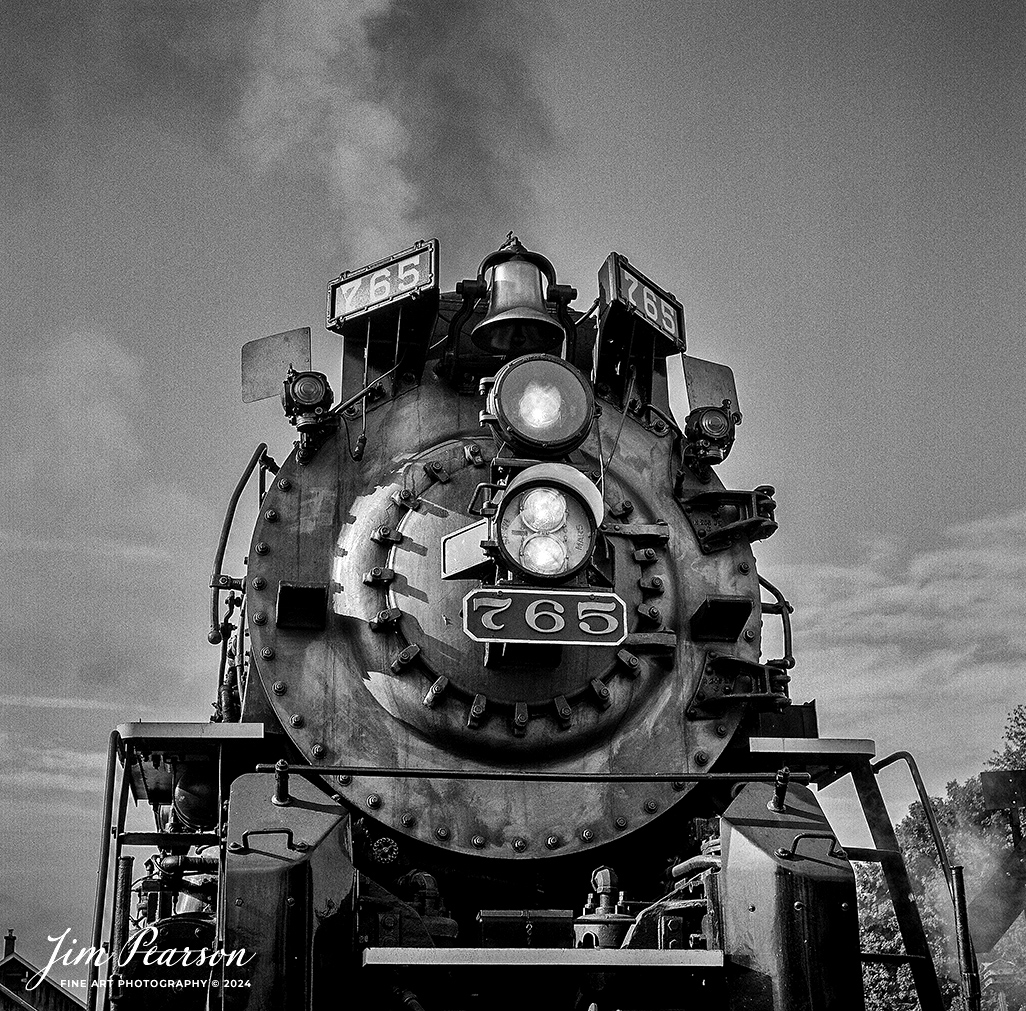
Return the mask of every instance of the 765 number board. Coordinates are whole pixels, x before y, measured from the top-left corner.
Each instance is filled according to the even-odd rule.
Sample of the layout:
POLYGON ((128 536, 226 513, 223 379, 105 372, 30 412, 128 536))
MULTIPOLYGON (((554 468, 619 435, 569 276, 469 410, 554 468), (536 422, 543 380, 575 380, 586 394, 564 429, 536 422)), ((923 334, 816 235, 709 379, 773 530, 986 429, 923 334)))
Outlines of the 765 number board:
POLYGON ((627 611, 625 602, 614 593, 592 591, 529 589, 502 587, 484 587, 468 593, 463 602, 464 631, 474 641, 535 644, 616 646, 623 642, 627 635, 627 611))

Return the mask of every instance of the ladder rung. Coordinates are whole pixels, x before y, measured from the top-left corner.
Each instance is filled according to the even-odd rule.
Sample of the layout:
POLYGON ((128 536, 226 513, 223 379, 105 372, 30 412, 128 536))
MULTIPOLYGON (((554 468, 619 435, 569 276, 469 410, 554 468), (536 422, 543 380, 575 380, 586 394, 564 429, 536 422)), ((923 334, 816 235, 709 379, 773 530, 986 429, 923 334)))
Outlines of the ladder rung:
POLYGON ((895 850, 844 846, 844 850, 850 861, 883 863, 890 860, 901 860, 901 853, 895 850))
POLYGON ((926 961, 926 957, 921 955, 913 955, 902 953, 864 952, 860 952, 862 962, 867 963, 894 964, 906 964, 916 962, 922 962, 926 961))

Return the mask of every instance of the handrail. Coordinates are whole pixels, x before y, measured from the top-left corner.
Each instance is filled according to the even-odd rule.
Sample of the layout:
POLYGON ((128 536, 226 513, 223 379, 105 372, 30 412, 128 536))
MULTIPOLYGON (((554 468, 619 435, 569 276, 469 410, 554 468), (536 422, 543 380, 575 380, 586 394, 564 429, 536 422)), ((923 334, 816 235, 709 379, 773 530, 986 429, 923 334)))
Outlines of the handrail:
POLYGON ((216 551, 210 580, 211 594, 211 623, 207 641, 213 644, 219 644, 223 639, 218 614, 219 594, 222 589, 232 589, 232 586, 221 586, 220 581, 222 574, 221 570, 230 532, 239 500, 257 464, 263 462, 266 458, 267 444, 261 443, 257 447, 233 491, 228 504, 222 526, 216 551))
POLYGON ((94 957, 89 960, 87 984, 87 1011, 95 1011, 97 994, 101 991, 95 984, 97 979, 97 960, 95 953, 101 950, 101 939, 104 915, 112 832, 113 801, 114 785, 117 760, 117 747, 120 736, 117 730, 112 730, 109 736, 101 833, 100 854, 97 873, 97 884, 94 906, 91 942, 94 957))
MULTIPOLYGON (((775 783, 778 773, 712 773, 597 774, 544 772, 526 772, 511 770, 494 771, 415 769, 379 767, 296 765, 280 762, 276 765, 261 764, 254 767, 257 773, 285 773, 375 777, 380 778, 507 780, 527 782, 592 783, 665 782, 695 783, 706 782, 756 782, 775 783)), ((790 781, 805 784, 812 781, 809 773, 790 773, 790 781)))
POLYGON ((913 757, 908 751, 898 751, 883 759, 871 764, 872 771, 877 774, 890 765, 903 760, 907 764, 926 816, 942 872, 945 878, 949 893, 953 894, 952 872, 950 863, 932 804, 926 790, 925 784, 913 757))
POLYGON ((960 972, 961 991, 968 1011, 979 1011, 981 1001, 979 975, 976 956, 969 933, 964 886, 961 866, 952 867, 946 849, 933 806, 914 758, 908 751, 899 751, 869 766, 875 774, 895 762, 904 761, 908 767, 924 811, 937 853, 940 866, 945 878, 953 908, 957 943, 956 949, 960 972))

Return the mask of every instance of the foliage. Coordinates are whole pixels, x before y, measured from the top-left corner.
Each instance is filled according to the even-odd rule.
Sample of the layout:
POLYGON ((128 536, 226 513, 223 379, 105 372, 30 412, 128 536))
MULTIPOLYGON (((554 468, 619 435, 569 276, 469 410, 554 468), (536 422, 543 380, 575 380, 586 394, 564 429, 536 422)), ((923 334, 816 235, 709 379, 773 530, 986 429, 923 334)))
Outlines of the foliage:
MULTIPOLYGON (((951 903, 922 805, 916 801, 896 829, 922 915, 946 999, 952 1011, 961 1008, 951 903)), ((985 812, 979 776, 962 782, 948 782, 945 797, 932 800, 951 864, 963 864, 967 895, 971 898, 980 888, 1012 841, 1005 812, 985 812)), ((984 978, 983 1011, 1026 1011, 1026 923, 1021 915, 991 953, 981 953, 980 965, 984 978), (995 962, 1016 967, 1015 975, 990 978, 987 966, 995 962), (1004 991, 1004 1004, 999 1000, 999 991, 1004 991)), ((903 949, 881 869, 876 865, 856 867, 863 950, 897 953, 903 949)), ((919 1011, 909 967, 869 965, 864 970, 868 1011, 919 1011)), ((1001 749, 988 764, 997 769, 1026 769, 1026 705, 1018 705, 1009 715, 1001 749)))

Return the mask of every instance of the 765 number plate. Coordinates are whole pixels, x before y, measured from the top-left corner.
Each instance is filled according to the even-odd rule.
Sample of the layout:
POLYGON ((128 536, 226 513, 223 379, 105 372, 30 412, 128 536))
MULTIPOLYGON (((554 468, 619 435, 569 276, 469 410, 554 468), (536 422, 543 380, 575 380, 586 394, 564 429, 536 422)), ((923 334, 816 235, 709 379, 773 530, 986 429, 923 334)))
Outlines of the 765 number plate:
POLYGON ((522 589, 503 587, 484 587, 468 594, 464 599, 463 615, 465 632, 471 639, 481 642, 614 646, 623 642, 627 635, 627 611, 625 602, 614 593, 593 591, 522 589))

